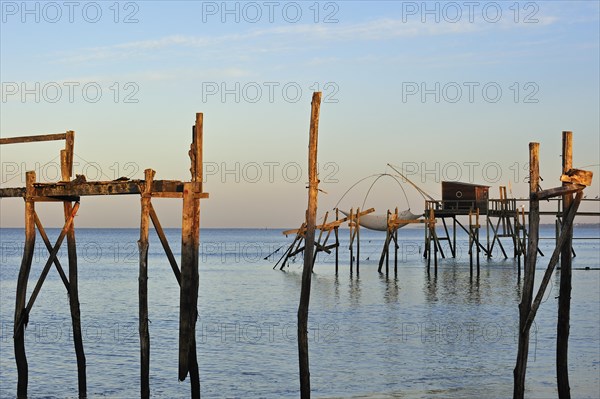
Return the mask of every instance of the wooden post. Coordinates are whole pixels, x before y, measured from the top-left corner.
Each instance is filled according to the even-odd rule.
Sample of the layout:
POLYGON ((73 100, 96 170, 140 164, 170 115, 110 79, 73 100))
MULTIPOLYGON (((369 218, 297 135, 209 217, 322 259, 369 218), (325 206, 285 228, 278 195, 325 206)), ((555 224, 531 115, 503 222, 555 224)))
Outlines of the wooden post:
POLYGON ((195 334, 195 326, 198 316, 197 307, 199 278, 198 273, 200 207, 198 194, 202 192, 202 148, 203 126, 203 113, 197 113, 195 126, 193 130, 193 139, 189 153, 191 161, 191 182, 184 183, 183 194, 182 229, 181 268, 179 352, 179 365, 178 376, 180 381, 184 381, 188 373, 190 374, 192 393, 192 397, 200 398, 200 386, 197 362, 195 334))
MULTIPOLYGON (((195 289, 193 295, 194 299, 193 320, 193 333, 191 337, 188 365, 191 385, 191 398, 200 398, 200 378, 197 357, 197 352, 195 332, 195 324, 198 317, 197 304, 199 281, 198 265, 199 261, 199 240, 200 218, 200 203, 199 199, 196 195, 194 199, 195 222, 194 231, 195 262, 193 273, 195 289)), ((203 193, 203 113, 196 113, 196 118, 194 127, 192 133, 192 149, 195 154, 193 168, 192 180, 195 184, 196 194, 203 193)))
MULTIPOLYGON (((568 348, 570 312, 572 280, 572 261, 571 254, 573 230, 572 224, 567 231, 566 241, 562 246, 560 262, 561 267, 560 274, 560 284, 558 304, 557 338, 556 359, 556 363, 557 383, 559 398, 564 399, 570 398, 570 390, 568 372, 568 348)), ((564 176, 572 167, 572 132, 568 131, 562 131, 562 172, 564 176)), ((565 221, 568 210, 573 200, 572 194, 568 194, 563 196, 562 220, 565 221)), ((569 183, 563 183, 564 188, 569 183)))
MULTIPOLYGON (((36 175, 34 171, 27 171, 26 176, 25 220, 25 240, 23 256, 17 282, 15 311, 14 322, 14 350, 18 376, 17 389, 17 398, 27 398, 28 372, 28 366, 25 349, 24 336, 25 327, 19 328, 18 325, 24 314, 28 280, 32 262, 35 243, 35 204, 33 200, 33 185, 36 179, 36 175)), ((26 325, 28 320, 24 320, 26 325)))
POLYGON ((353 209, 352 207, 350 211, 349 222, 350 244, 349 248, 350 252, 350 275, 352 275, 353 269, 353 262, 354 258, 353 253, 353 242, 354 234, 353 236, 354 222, 355 224, 354 217, 353 209))
POLYGON ((312 267, 311 263, 314 244, 317 207, 318 193, 317 158, 318 130, 321 98, 322 92, 315 92, 312 97, 309 142, 309 153, 308 157, 309 179, 308 211, 307 216, 307 227, 305 241, 305 250, 300 299, 297 316, 298 320, 297 332, 298 336, 299 366, 300 388, 301 398, 306 399, 311 397, 309 363, 308 340, 308 318, 311 284, 312 267))
POLYGON ((519 320, 518 349, 516 365, 514 371, 514 384, 513 399, 524 399, 525 381, 529 344, 529 335, 530 329, 527 325, 527 319, 531 310, 535 273, 538 244, 539 228, 539 201, 535 195, 538 190, 539 180, 539 143, 529 143, 530 190, 529 229, 529 236, 527 248, 527 254, 524 264, 524 275, 521 301, 519 305, 519 320))
MULTIPOLYGON (((479 233, 480 228, 479 221, 479 208, 477 208, 476 213, 476 224, 475 229, 476 227, 476 241, 478 245, 480 236, 479 233)), ((477 251, 477 275, 479 275, 480 271, 480 254, 481 250, 479 244, 476 249, 477 251)))
POLYGON ((469 262, 470 268, 470 276, 474 275, 473 274, 473 230, 472 213, 472 209, 470 209, 469 212, 469 252, 470 264, 469 262))
POLYGON ((386 226, 386 245, 385 249, 386 253, 385 255, 386 259, 386 277, 390 276, 389 275, 389 246, 391 242, 391 232, 389 227, 390 223, 391 213, 389 209, 388 208, 386 217, 387 221, 386 226))
MULTIPOLYGON (((397 263, 399 245, 398 244, 398 227, 395 227, 394 232, 394 250, 395 248, 394 257, 394 277, 397 278, 397 267, 398 261, 397 263)), ((395 214, 395 220, 399 219, 398 218, 398 209, 396 206, 394 216, 395 214)))
POLYGON ((435 229, 435 223, 432 223, 432 232, 431 234, 433 238, 434 246, 434 271, 437 276, 438 264, 438 249, 439 241, 438 241, 435 229))
POLYGON ((138 289, 139 297, 139 322, 141 378, 141 383, 140 390, 142 398, 149 398, 150 394, 149 374, 150 358, 150 341, 148 323, 148 251, 149 245, 148 241, 149 237, 149 217, 151 202, 152 187, 155 171, 151 169, 146 169, 144 173, 145 175, 145 184, 141 199, 140 237, 138 242, 139 256, 139 277, 138 281, 139 285, 138 289))
POLYGON ((454 215, 452 216, 453 220, 453 233, 452 244, 455 252, 453 257, 455 257, 456 249, 456 230, 457 226, 456 219, 456 215, 454 215))
MULTIPOLYGON (((67 245, 69 272, 69 304, 72 322, 72 330, 74 347, 76 355, 78 372, 78 387, 79 397, 84 399, 87 395, 86 360, 83 345, 80 314, 80 306, 78 292, 78 267, 74 223, 72 223, 67 233, 67 245)), ((72 175, 74 152, 73 154, 74 140, 74 132, 69 130, 66 134, 65 150, 61 150, 61 179, 69 182, 72 175)), ((63 207, 65 221, 71 215, 73 207, 71 201, 64 201, 63 207)))
POLYGON ((356 272, 358 277, 360 270, 360 208, 357 208, 356 219, 356 228, 355 232, 356 238, 356 245, 357 243, 356 250, 356 272))
MULTIPOLYGON (((337 225, 334 229, 335 239, 336 239, 335 256, 335 273, 337 277, 338 271, 338 258, 339 242, 338 231, 338 227, 337 225)), ((339 210, 340 209, 336 208, 336 221, 339 220, 339 210)))

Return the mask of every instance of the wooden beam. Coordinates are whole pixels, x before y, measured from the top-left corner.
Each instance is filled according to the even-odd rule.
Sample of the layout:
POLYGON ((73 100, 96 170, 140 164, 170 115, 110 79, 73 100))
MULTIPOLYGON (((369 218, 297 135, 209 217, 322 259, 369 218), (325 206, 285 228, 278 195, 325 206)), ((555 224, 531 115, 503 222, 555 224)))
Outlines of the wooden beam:
POLYGON ((0 188, 0 198, 9 198, 13 197, 14 198, 18 197, 25 198, 26 194, 26 188, 24 187, 19 187, 17 188, 0 188))
MULTIPOLYGON (((320 230, 324 230, 326 231, 334 229, 342 224, 347 221, 351 220, 355 220, 357 215, 356 213, 352 213, 352 214, 346 217, 327 223, 315 226, 315 229, 320 230)), ((282 232, 283 235, 288 235, 293 234, 302 233, 306 231, 306 227, 302 227, 299 229, 293 229, 287 230, 282 232)), ((372 208, 367 209, 369 210, 361 211, 359 217, 369 214, 374 212, 376 209, 372 208)))
MULTIPOLYGON (((33 186, 33 196, 40 197, 62 197, 108 195, 142 194, 145 188, 145 184, 144 180, 132 180, 128 181, 100 181, 77 183, 78 182, 60 183, 38 183, 33 186)), ((183 181, 161 180, 153 181, 152 188, 152 192, 175 193, 179 193, 183 192, 183 181)), ((25 188, 4 188, 0 190, 0 197, 25 197, 25 188)))
POLYGON ((66 202, 64 201, 73 202, 78 202, 80 201, 80 197, 76 196, 59 196, 55 197, 32 197, 33 202, 66 202))
POLYGON ((59 134, 36 135, 30 136, 26 136, 6 138, 0 138, 0 145, 5 144, 27 143, 32 142, 50 141, 61 140, 65 140, 68 134, 64 133, 61 133, 59 134))
MULTIPOLYGON (((36 226, 49 253, 51 253, 52 249, 52 245, 38 216, 36 212, 34 215, 35 221, 36 226)), ((68 279, 57 257, 54 261, 55 266, 68 293, 70 292, 70 287, 68 279)))
POLYGON ((150 201, 149 208, 149 214, 156 231, 168 259, 177 281, 179 286, 181 284, 181 273, 179 267, 172 251, 169 245, 167 238, 161 225, 152 203, 150 201))
POLYGON ((41 289, 52 264, 53 264, 62 243, 67 233, 79 207, 79 203, 77 203, 73 208, 72 213, 66 221, 60 233, 45 265, 42 271, 25 309, 24 310, 21 317, 15 326, 15 331, 19 331, 19 329, 23 327, 23 324, 27 324, 29 314, 41 289))
POLYGON ((550 198, 572 194, 579 191, 583 190, 586 186, 578 184, 564 183, 561 187, 559 187, 543 190, 537 192, 532 194, 537 200, 545 200, 550 198))
POLYGON ((538 292, 534 300, 525 327, 530 328, 535 318, 538 309, 542 302, 545 291, 552 277, 555 267, 559 260, 560 255, 565 243, 569 241, 569 231, 572 227, 575 216, 580 203, 583 196, 583 192, 578 192, 576 197, 570 207, 562 225, 561 232, 557 240, 555 249, 551 257, 547 268, 539 287, 538 292))

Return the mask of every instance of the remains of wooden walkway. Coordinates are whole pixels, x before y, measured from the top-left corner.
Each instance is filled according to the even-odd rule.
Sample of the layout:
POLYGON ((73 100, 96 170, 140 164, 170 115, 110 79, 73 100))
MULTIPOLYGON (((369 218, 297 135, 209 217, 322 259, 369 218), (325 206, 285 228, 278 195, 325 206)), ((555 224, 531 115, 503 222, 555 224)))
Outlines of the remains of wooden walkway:
POLYGON ((154 180, 155 170, 145 169, 145 180, 86 181, 85 176, 78 175, 73 181, 74 132, 34 136, 1 138, 0 145, 58 140, 65 140, 65 148, 60 152, 62 180, 55 183, 37 183, 35 171, 26 172, 26 187, 0 188, 0 198, 19 197, 25 199, 25 239, 24 252, 18 276, 14 320, 14 348, 18 374, 17 397, 27 398, 28 372, 24 331, 28 324, 30 312, 50 270, 54 265, 64 284, 68 295, 73 328, 73 339, 77 361, 79 397, 87 397, 86 360, 82 341, 78 285, 78 271, 74 219, 80 206, 81 197, 88 196, 139 194, 141 199, 140 238, 138 242, 139 254, 139 324, 141 371, 140 397, 150 397, 150 346, 148 322, 148 245, 149 225, 152 221, 180 287, 179 356, 178 378, 182 381, 191 376, 191 397, 200 398, 200 384, 196 350, 195 329, 198 313, 197 307, 199 275, 198 270, 200 199, 208 198, 202 187, 202 171, 203 113, 197 113, 189 152, 191 181, 154 180), (181 270, 177 263, 152 204, 152 198, 178 198, 183 200, 182 229, 181 270), (62 202, 65 223, 56 242, 52 245, 36 212, 35 205, 40 202, 62 202), (50 255, 28 301, 26 295, 35 244, 36 226, 50 255), (66 237, 68 250, 68 276, 57 257, 61 245, 66 237))

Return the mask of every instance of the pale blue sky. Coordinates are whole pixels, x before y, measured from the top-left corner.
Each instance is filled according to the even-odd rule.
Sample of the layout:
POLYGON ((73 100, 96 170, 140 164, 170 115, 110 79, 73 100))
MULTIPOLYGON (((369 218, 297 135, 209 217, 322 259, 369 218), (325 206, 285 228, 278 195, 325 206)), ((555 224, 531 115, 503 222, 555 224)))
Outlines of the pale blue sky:
MULTIPOLYGON (((0 57, 2 92, 0 133, 4 137, 76 130, 76 172, 105 180, 125 175, 142 179, 144 168, 156 169, 156 179, 188 179, 188 145, 195 112, 205 112, 206 189, 212 197, 201 206, 203 227, 278 227, 299 225, 306 205, 306 164, 311 91, 317 87, 323 91, 319 148, 321 179, 320 213, 333 207, 346 190, 360 178, 385 171, 387 162, 409 168, 411 177, 434 196, 439 196, 441 179, 456 179, 491 185, 494 197, 500 184, 511 185, 515 197, 525 197, 529 141, 540 141, 544 188, 559 185, 561 130, 573 130, 575 163, 597 174, 587 197, 598 196, 600 172, 599 79, 599 2, 428 2, 391 2, 227 2, 228 14, 219 2, 112 2, 77 2, 71 9, 63 3, 28 3, 3 1, 0 57), (93 102, 99 87, 102 94, 93 102), (231 91, 222 98, 223 89, 231 91)), ((44 180, 54 181, 60 142, 2 146, 2 187, 21 186, 25 170, 37 168, 44 180)), ((84 198, 77 222, 79 226, 138 226, 139 197, 125 198, 84 198)), ((383 212, 388 208, 409 207, 395 182, 383 179, 376 184, 366 204, 383 212)), ((1 226, 22 226, 22 203, 19 199, 5 199, 0 202, 1 226)), ((167 227, 180 225, 180 201, 156 200, 159 214, 167 227)), ((369 182, 352 190, 341 206, 362 206, 369 182)), ((54 205, 39 205, 48 224, 58 225, 61 211, 54 205)), ((412 210, 422 212, 422 198, 405 184, 412 210)))

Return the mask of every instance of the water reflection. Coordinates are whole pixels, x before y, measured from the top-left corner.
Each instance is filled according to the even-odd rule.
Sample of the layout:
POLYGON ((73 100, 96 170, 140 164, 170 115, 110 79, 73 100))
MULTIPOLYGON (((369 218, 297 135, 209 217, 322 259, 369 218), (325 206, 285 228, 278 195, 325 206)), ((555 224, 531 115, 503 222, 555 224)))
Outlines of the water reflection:
POLYGON ((521 287, 519 280, 515 278, 515 271, 513 267, 502 267, 495 263, 489 262, 487 266, 483 266, 480 273, 470 273, 469 268, 457 263, 448 263, 440 266, 437 272, 424 269, 423 273, 422 290, 428 303, 433 303, 441 300, 447 303, 464 303, 477 305, 488 302, 492 298, 498 295, 508 301, 520 301, 521 287))
POLYGON ((383 295, 385 304, 397 303, 399 299, 400 289, 397 278, 390 278, 387 274, 379 273, 380 282, 384 284, 384 291, 383 295))
POLYGON ((351 274, 349 277, 349 298, 351 306, 357 307, 361 305, 360 301, 362 292, 361 291, 361 282, 358 274, 355 279, 351 274))

